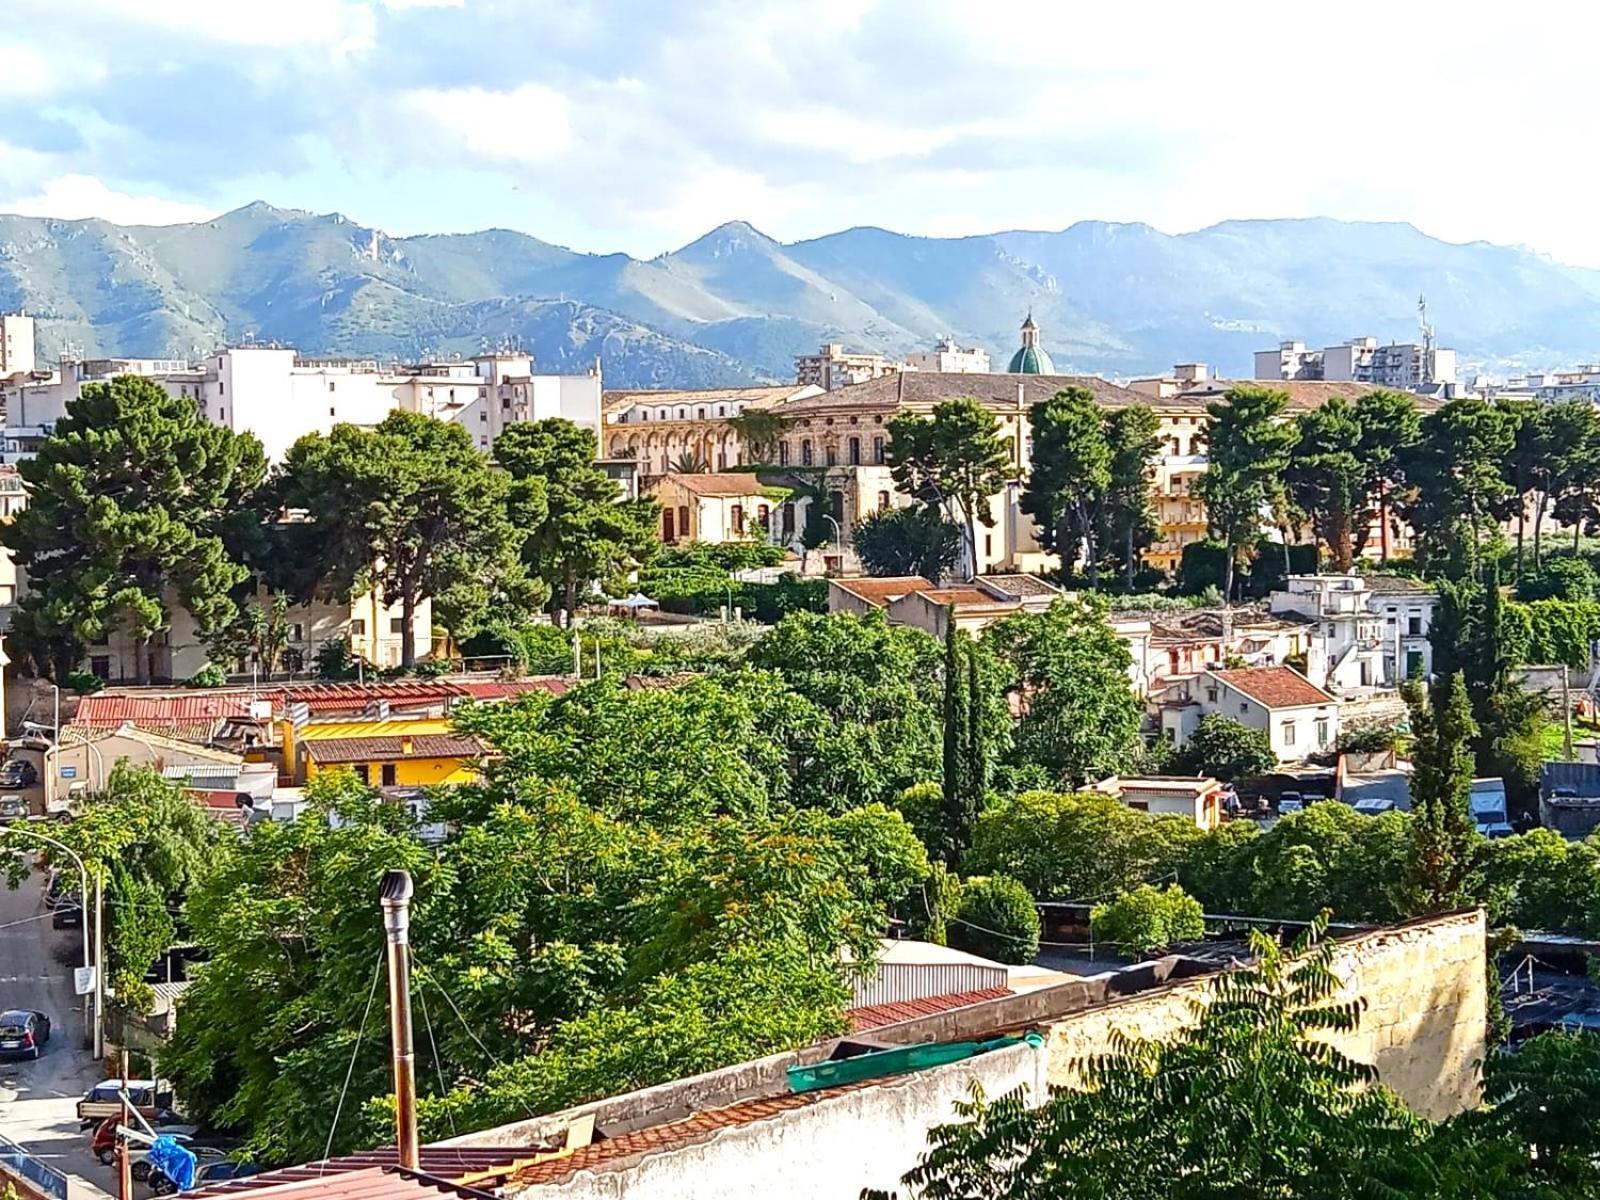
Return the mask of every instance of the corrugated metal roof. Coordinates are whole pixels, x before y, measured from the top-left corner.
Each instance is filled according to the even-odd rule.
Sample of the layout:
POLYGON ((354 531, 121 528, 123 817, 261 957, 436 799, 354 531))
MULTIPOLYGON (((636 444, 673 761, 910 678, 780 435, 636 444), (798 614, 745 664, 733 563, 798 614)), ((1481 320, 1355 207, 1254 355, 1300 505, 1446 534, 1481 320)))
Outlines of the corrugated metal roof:
POLYGON ((104 692, 81 698, 75 720, 77 724, 89 726, 118 726, 126 722, 141 726, 167 726, 219 720, 228 717, 248 716, 251 697, 247 692, 215 692, 152 696, 104 692))

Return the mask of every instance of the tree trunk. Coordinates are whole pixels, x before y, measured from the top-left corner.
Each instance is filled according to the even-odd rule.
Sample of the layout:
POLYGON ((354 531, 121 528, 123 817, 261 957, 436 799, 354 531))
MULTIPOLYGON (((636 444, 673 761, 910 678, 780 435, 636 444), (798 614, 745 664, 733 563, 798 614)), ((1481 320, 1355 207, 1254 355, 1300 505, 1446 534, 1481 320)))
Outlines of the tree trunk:
POLYGON ((1526 518, 1526 494, 1519 494, 1519 506, 1517 524, 1515 570, 1515 579, 1519 584, 1522 580, 1524 559, 1524 545, 1526 518))
POLYGON ((1353 546, 1350 510, 1341 506, 1331 510, 1329 514, 1329 546, 1336 569, 1346 574, 1351 570, 1353 562, 1353 546))
POLYGON ((407 669, 415 665, 416 653, 414 631, 414 620, 417 603, 417 598, 413 589, 408 587, 402 594, 401 603, 402 614, 401 649, 401 665, 407 669))
POLYGON ((1388 490, 1388 483, 1386 479, 1381 479, 1379 486, 1380 542, 1380 561, 1386 564, 1389 560, 1390 534, 1388 490))
POLYGON ((1087 575, 1091 589, 1098 589, 1099 581, 1098 551, 1094 534, 1093 521, 1085 514, 1081 514, 1084 533, 1084 543, 1086 551, 1087 575))
POLYGON ((1135 585, 1134 534, 1133 526, 1131 520, 1127 523, 1126 534, 1126 559, 1125 563, 1126 589, 1128 593, 1132 594, 1135 585))
POLYGON ((1535 511, 1533 546, 1535 571, 1540 570, 1542 566, 1542 525, 1549 499, 1548 493, 1541 490, 1538 504, 1535 511))
POLYGON ((967 581, 974 579, 979 572, 976 553, 976 519, 974 513, 963 506, 963 511, 968 548, 967 581))
POLYGON ((573 625, 577 598, 577 581, 574 569, 569 565, 564 569, 563 590, 563 599, 566 623, 569 628, 573 625))
POLYGON ((1232 599, 1235 569, 1235 551, 1230 539, 1225 544, 1225 549, 1223 599, 1225 605, 1231 604, 1232 599))

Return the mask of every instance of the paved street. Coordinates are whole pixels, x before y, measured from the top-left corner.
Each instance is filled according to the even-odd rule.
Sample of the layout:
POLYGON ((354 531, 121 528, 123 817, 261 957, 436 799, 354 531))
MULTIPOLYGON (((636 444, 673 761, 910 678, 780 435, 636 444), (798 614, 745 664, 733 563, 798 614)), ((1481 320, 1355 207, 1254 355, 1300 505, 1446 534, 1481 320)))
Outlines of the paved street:
POLYGON ((0 883, 0 1009, 25 1008, 43 1010, 52 1020, 52 1037, 39 1061, 0 1061, 0 1131, 69 1176, 72 1196, 93 1200, 115 1185, 114 1172, 98 1164, 89 1152, 87 1132, 80 1131, 74 1111, 76 1101, 100 1075, 90 1051, 83 1050, 82 1002, 72 994, 72 966, 80 961, 80 930, 52 930, 37 875, 12 892, 0 883))

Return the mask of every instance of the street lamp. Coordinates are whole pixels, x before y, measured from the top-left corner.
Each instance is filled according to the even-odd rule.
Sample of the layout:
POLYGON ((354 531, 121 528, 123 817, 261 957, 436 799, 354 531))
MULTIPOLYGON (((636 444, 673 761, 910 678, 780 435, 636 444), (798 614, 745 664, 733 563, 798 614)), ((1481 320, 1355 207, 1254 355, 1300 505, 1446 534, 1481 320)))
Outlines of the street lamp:
MULTIPOLYGON (((13 824, 0 828, 0 835, 13 834, 35 838, 63 852, 73 860, 80 874, 79 902, 80 906, 84 964, 85 968, 91 966, 87 907, 88 903, 88 874, 85 864, 78 854, 59 841, 32 829, 13 824)), ((103 998, 103 973, 101 969, 102 943, 101 902, 101 877, 96 873, 95 924, 95 986, 93 1006, 93 1040, 96 1061, 104 1058, 103 998)), ((90 1002, 86 993, 85 1000, 86 1009, 90 1002)))

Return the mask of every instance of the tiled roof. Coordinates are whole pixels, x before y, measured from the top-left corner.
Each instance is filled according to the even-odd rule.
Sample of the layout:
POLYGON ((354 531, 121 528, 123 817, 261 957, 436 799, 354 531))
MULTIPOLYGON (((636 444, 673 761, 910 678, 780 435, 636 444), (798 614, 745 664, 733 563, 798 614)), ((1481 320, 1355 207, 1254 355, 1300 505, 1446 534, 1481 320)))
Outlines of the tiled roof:
POLYGON ((934 583, 921 576, 903 576, 899 577, 872 577, 829 580, 833 585, 850 594, 877 607, 884 607, 888 601, 910 593, 931 591, 937 587, 934 583))
POLYGON ((1102 407, 1120 408, 1136 404, 1193 409, 1194 403, 1179 405, 1154 399, 1093 376, 1011 374, 1007 373, 976 374, 972 373, 903 372, 782 404, 778 410, 786 416, 830 409, 872 409, 929 408, 944 400, 973 396, 988 407, 1015 410, 1020 390, 1022 406, 1049 399, 1058 392, 1073 386, 1087 388, 1102 407))
POLYGON ((1405 576, 1381 574, 1362 575, 1362 580, 1373 594, 1412 594, 1421 593, 1432 594, 1437 590, 1434 585, 1426 581, 1405 576))
POLYGON ((1243 669, 1212 670, 1207 673, 1268 708, 1280 708, 1331 704, 1336 702, 1332 696, 1289 667, 1275 666, 1243 669))
POLYGON ((112 692, 103 692, 81 698, 74 722, 86 726, 116 727, 128 721, 141 728, 211 723, 224 718, 249 716, 251 697, 249 692, 214 692, 151 696, 112 692))
POLYGON ((995 597, 975 587, 932 588, 921 593, 926 599, 940 605, 956 605, 958 610, 984 607, 997 608, 1015 608, 1015 602, 995 597))
POLYGON ((728 472, 724 473, 668 473, 659 483, 672 482, 697 495, 727 497, 754 497, 762 495, 762 485, 753 473, 728 472))
POLYGON ((311 761, 321 764, 330 764, 434 758, 476 758, 484 752, 484 746, 475 739, 447 734, 418 734, 405 736, 361 737, 326 739, 303 742, 306 752, 311 761), (403 741, 410 741, 411 753, 403 753, 403 741))
POLYGON ((741 387, 695 390, 605 390, 602 396, 602 410, 608 416, 637 404, 654 405, 688 405, 721 402, 741 402, 750 407, 764 407, 778 402, 802 390, 805 385, 788 384, 768 387, 741 387))
POLYGON ((518 1169, 552 1153, 553 1147, 422 1146, 418 1173, 399 1168, 396 1148, 386 1147, 226 1181, 187 1194, 191 1197, 214 1197, 265 1191, 273 1197, 329 1197, 335 1200, 388 1200, 389 1196, 410 1200, 418 1195, 418 1188, 452 1194, 487 1197, 492 1194, 475 1188, 494 1185, 518 1169))
POLYGON ((1011 595, 1020 596, 1051 596, 1063 594, 1063 590, 1035 576, 1024 574, 996 574, 981 576, 976 582, 981 586, 991 586, 1011 595))
MULTIPOLYGON (((1208 401, 1219 398, 1234 387, 1254 387, 1279 392, 1288 397, 1287 412, 1314 410, 1335 397, 1352 401, 1374 390, 1374 384, 1349 381, 1296 381, 1215 379, 1180 393, 1172 399, 1191 407, 1202 406, 1208 401)), ((1414 395, 1410 397, 1421 411, 1427 412, 1439 407, 1440 402, 1432 397, 1414 395)))
POLYGON ((502 681, 489 680, 477 681, 465 681, 455 685, 469 698, 479 701, 492 701, 516 698, 530 692, 541 691, 558 696, 570 690, 568 680, 558 676, 547 676, 524 680, 502 681))
POLYGON ((912 1000, 877 1004, 850 1009, 846 1014, 853 1032, 860 1032, 933 1015, 976 1004, 1013 995, 1009 987, 993 987, 912 1000))

